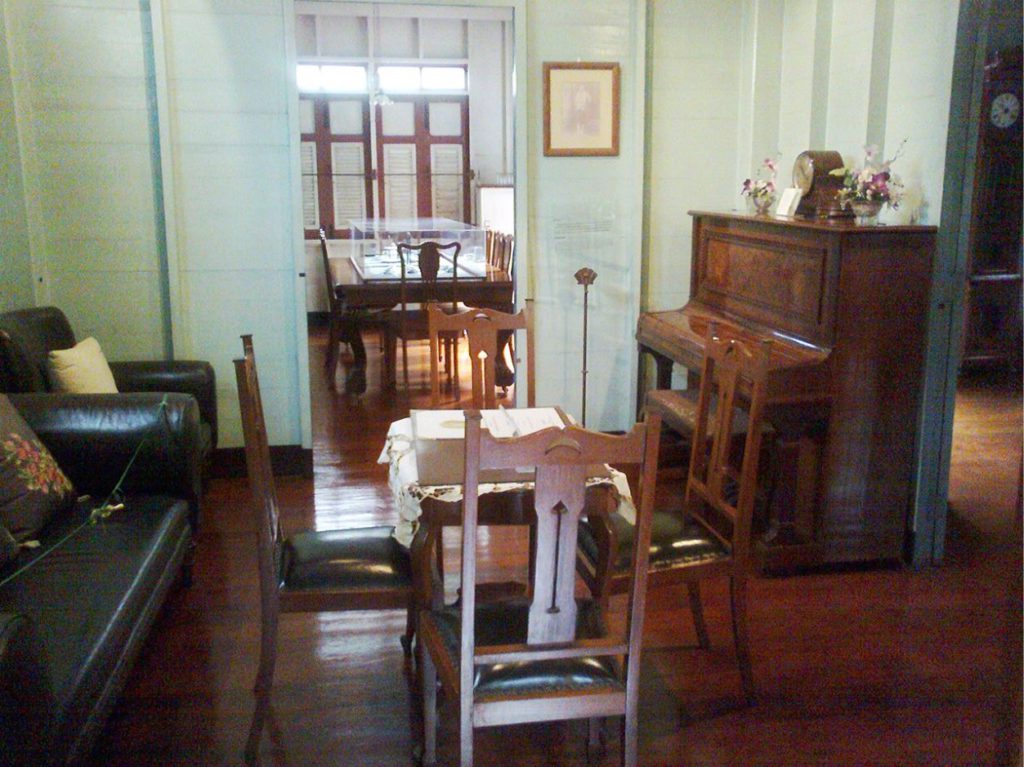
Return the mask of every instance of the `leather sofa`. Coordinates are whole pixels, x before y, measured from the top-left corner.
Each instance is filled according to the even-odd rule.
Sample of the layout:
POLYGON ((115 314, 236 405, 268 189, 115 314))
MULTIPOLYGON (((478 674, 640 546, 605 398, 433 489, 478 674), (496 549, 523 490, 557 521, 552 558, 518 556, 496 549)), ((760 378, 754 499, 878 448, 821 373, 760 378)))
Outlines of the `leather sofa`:
POLYGON ((16 560, 0 567, 0 763, 14 767, 73 764, 85 758, 125 683, 129 671, 169 591, 187 567, 198 506, 201 438, 200 407, 192 395, 113 394, 90 395, 86 401, 43 393, 10 395, 10 400, 52 454, 79 494, 92 495, 52 518, 38 533, 39 548, 21 550, 16 560), (104 501, 134 455, 134 460, 123 478, 124 508, 90 524, 91 511, 104 501))
MULTIPOLYGON (((0 393, 49 392, 61 406, 75 406, 91 395, 53 394, 47 375, 47 359, 50 351, 72 348, 76 343, 75 335, 66 316, 59 308, 50 306, 23 309, 0 313, 0 393)), ((163 392, 189 393, 197 400, 201 421, 201 455, 204 466, 208 465, 217 444, 217 412, 215 375, 211 365, 206 361, 178 360, 159 361, 110 361, 110 367, 119 393, 150 393, 157 401, 163 392)))

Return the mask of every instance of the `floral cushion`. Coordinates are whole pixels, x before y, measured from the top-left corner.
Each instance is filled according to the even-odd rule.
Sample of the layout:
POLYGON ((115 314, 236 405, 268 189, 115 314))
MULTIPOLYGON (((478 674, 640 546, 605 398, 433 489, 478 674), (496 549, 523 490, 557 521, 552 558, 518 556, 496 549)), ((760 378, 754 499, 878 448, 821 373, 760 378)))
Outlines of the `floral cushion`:
POLYGON ((72 484, 61 470, 48 450, 39 440, 5 395, 0 394, 0 522, 17 541, 30 540, 45 525, 54 513, 66 507, 74 499, 72 484))

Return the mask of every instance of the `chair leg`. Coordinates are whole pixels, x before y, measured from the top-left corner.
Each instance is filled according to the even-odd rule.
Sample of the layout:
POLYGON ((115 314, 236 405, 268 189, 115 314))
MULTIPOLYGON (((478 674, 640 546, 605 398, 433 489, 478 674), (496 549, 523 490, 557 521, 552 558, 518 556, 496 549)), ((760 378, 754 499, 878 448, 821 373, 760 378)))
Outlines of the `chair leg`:
POLYGON ((415 592, 409 596, 409 602, 407 608, 407 619, 406 632, 400 639, 404 654, 406 658, 411 657, 412 653, 413 641, 415 636, 417 607, 415 592))
POLYGON ((432 657, 428 649, 422 652, 421 667, 421 692, 423 700, 423 746, 422 767, 434 767, 436 762, 437 696, 437 671, 432 657))
POLYGON ((588 764, 596 763, 602 757, 604 752, 603 723, 601 717, 593 717, 588 720, 587 761, 588 764))
POLYGON ((746 616, 746 576, 733 575, 730 580, 730 588, 734 637, 744 696, 747 704, 752 705, 755 701, 755 692, 749 650, 749 641, 746 616))
POLYGON ((688 597, 698 644, 701 649, 706 650, 710 648, 710 643, 703 611, 699 582, 693 581, 687 583, 688 597))
POLYGON ((250 766, 257 764, 261 735, 268 712, 276 660, 277 613, 263 616, 261 634, 261 644, 259 666, 255 687, 256 704, 244 752, 244 763, 250 766))
POLYGON ((339 342, 339 330, 338 323, 333 315, 329 319, 329 335, 325 359, 325 366, 328 373, 332 378, 336 368, 337 362, 337 354, 339 342))
POLYGON ((406 393, 408 394, 409 390, 409 372, 408 363, 407 340, 403 333, 402 342, 402 351, 403 373, 403 380, 406 393))

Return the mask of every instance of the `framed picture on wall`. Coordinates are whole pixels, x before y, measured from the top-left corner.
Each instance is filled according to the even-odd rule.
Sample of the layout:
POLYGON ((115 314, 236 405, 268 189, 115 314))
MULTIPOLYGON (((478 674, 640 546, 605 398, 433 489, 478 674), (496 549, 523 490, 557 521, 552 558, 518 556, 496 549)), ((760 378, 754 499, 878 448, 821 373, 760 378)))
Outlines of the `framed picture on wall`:
POLYGON ((615 156, 619 154, 619 107, 620 69, 618 63, 600 62, 545 62, 543 66, 544 82, 544 155, 549 156, 615 156))

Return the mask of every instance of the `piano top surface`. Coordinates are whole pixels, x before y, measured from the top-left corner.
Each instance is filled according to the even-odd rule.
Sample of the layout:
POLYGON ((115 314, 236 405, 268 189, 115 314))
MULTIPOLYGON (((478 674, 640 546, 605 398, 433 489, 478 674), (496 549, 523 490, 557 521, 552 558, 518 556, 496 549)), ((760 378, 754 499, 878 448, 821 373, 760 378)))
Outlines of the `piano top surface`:
POLYGON ((799 230, 810 230, 822 233, 837 233, 861 235, 884 234, 935 234, 938 228, 933 225, 896 225, 882 224, 866 226, 856 223, 854 217, 819 218, 791 217, 770 215, 760 216, 737 212, 688 210, 690 217, 713 219, 743 223, 753 223, 799 230))
POLYGON ((679 357, 702 355, 709 322, 717 322, 721 333, 751 345, 757 345, 767 339, 772 341, 771 368, 776 369, 816 366, 826 361, 830 354, 831 349, 814 346, 772 330, 744 324, 696 301, 692 301, 680 309, 642 313, 636 337, 644 344, 680 362, 688 361, 679 357), (679 345, 681 354, 672 354, 672 345, 679 345))

